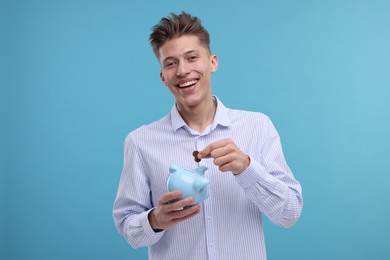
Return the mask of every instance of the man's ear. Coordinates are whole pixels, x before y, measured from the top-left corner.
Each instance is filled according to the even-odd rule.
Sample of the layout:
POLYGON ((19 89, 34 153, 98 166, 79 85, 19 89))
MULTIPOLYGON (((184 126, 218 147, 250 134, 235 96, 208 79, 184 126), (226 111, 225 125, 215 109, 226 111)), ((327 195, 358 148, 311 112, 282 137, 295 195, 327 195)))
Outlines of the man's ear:
POLYGON ((161 70, 160 73, 160 78, 162 81, 164 85, 166 85, 165 80, 165 78, 161 70))
POLYGON ((211 72, 213 72, 217 71, 218 67, 218 57, 214 54, 212 54, 210 58, 211 64, 211 72))

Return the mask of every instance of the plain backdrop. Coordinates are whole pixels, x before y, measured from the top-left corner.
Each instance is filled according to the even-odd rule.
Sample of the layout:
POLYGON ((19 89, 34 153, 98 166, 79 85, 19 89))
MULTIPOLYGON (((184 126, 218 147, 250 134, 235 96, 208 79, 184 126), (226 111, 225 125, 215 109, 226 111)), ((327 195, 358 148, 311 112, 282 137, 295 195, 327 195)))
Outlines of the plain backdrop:
POLYGON ((183 10, 200 17, 211 35, 211 49, 219 58, 219 69, 213 76, 213 92, 229 107, 263 112, 271 117, 281 137, 286 159, 303 188, 304 207, 301 219, 292 229, 283 229, 265 221, 266 244, 269 259, 306 259, 310 260, 349 259, 390 259, 389 245, 390 237, 390 158, 390 1, 370 0, 224 1, 186 0, 157 1, 15 0, 2 0, 0 4, 1 119, 0 124, 1 144, 1 206, 0 210, 1 236, 0 259, 58 259, 147 259, 147 248, 133 250, 117 232, 112 219, 112 209, 122 168, 124 139, 129 132, 164 116, 174 104, 174 99, 159 78, 160 67, 148 43, 150 29, 160 18, 183 10))

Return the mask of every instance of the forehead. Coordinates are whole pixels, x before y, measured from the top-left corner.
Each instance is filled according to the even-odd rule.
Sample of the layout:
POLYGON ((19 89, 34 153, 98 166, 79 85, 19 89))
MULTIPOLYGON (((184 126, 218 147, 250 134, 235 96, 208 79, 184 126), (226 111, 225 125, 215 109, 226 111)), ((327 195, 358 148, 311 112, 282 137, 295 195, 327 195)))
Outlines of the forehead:
POLYGON ((167 41, 160 47, 159 51, 160 61, 162 61, 168 58, 178 58, 188 53, 196 51, 194 52, 207 52, 207 50, 205 46, 201 44, 201 43, 198 37, 193 35, 185 35, 178 37, 174 38, 167 41))

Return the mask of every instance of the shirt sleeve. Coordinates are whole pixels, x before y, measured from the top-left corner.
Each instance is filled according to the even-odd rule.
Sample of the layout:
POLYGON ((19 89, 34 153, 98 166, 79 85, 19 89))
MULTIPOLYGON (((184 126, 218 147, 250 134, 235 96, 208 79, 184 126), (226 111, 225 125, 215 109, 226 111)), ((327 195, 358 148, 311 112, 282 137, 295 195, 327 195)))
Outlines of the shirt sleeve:
POLYGON ((154 232, 149 222, 148 217, 149 212, 153 209, 150 197, 150 185, 148 177, 144 170, 142 159, 136 147, 132 141, 130 134, 126 139, 124 147, 124 163, 117 194, 113 208, 113 216, 115 224, 118 230, 126 240, 133 248, 137 248, 154 244, 163 236, 164 232, 154 232))
POLYGON ((279 136, 272 122, 267 118, 264 130, 264 135, 263 139, 264 145, 259 158, 250 157, 251 161, 249 167, 235 177, 240 186, 244 189, 249 199, 275 224, 287 228, 293 226, 298 220, 302 211, 303 203, 302 193, 300 183, 294 177, 285 160, 279 136))

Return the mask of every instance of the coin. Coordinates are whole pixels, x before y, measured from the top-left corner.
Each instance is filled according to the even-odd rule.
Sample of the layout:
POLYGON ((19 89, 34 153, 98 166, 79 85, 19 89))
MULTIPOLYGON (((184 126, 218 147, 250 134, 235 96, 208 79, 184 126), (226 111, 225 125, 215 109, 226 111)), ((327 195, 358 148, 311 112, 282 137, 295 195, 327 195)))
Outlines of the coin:
POLYGON ((199 152, 200 151, 194 151, 192 154, 194 157, 195 162, 199 162, 202 160, 197 157, 197 156, 199 152))

